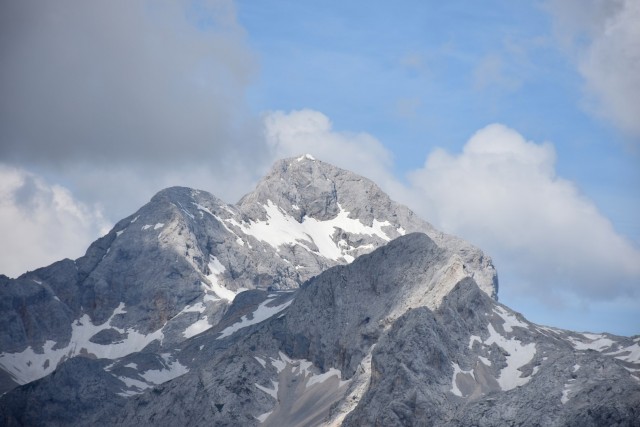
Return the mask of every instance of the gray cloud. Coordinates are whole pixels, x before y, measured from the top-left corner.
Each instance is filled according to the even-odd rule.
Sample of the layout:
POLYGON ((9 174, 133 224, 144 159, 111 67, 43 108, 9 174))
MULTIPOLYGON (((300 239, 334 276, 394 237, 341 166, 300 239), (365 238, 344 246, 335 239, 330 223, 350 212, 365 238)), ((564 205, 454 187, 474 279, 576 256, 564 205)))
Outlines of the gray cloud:
POLYGON ((58 185, 51 185, 41 177, 21 169, 0 164, 0 234, 4 240, 0 248, 0 273, 15 276, 28 270, 45 265, 65 257, 75 258, 82 255, 91 241, 98 235, 105 232, 108 225, 98 208, 86 204, 75 199, 69 190, 58 185))
POLYGON ((402 183, 392 175, 392 156, 373 136, 363 133, 356 134, 334 130, 328 117, 314 110, 302 110, 289 113, 273 112, 265 117, 267 140, 276 157, 308 152, 318 158, 358 172, 374 180, 396 200, 401 201, 442 230, 458 235, 476 244, 492 256, 506 285, 501 295, 523 295, 549 305, 574 299, 590 305, 597 301, 628 298, 637 304, 639 300, 637 285, 640 274, 640 250, 614 229, 611 223, 598 209, 593 202, 580 193, 575 183, 556 175, 556 153, 553 144, 529 142, 515 130, 500 124, 494 124, 481 129, 467 141, 461 153, 455 154, 439 149, 432 151, 421 168, 413 170, 408 177, 408 183, 402 183))
POLYGON ((636 140, 640 142, 640 104, 635 97, 629 95, 640 93, 640 6, 638 0, 548 0, 545 4, 553 18, 555 33, 563 48, 569 55, 584 79, 585 96, 585 106, 588 111, 609 121, 619 129, 636 140))
MULTIPOLYGON (((243 31, 236 21, 233 2, 229 0, 197 1, 97 1, 63 0, 54 2, 26 1, 2 2, 0 8, 0 50, 3 64, 0 73, 0 161, 29 165, 65 181, 84 199, 117 184, 117 175, 131 175, 136 182, 121 184, 158 191, 168 175, 179 176, 181 183, 204 187, 218 181, 242 165, 251 172, 259 162, 264 145, 259 138, 259 119, 248 111, 244 95, 256 69, 256 62, 246 43, 243 31), (87 188, 86 182, 93 182, 93 188, 87 188)), ((143 202, 138 198, 128 206, 143 202)))

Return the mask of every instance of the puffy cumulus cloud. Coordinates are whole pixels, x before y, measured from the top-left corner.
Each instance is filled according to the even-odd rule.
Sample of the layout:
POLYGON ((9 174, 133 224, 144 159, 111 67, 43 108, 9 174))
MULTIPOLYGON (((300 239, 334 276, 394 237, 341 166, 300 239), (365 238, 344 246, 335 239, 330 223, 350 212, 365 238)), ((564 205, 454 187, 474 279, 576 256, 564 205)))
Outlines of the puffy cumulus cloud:
POLYGON ((393 158, 391 153, 374 137, 366 133, 357 133, 338 131, 334 130, 330 119, 322 113, 314 110, 305 109, 288 113, 280 111, 268 112, 264 117, 264 125, 266 140, 272 159, 295 156, 304 153, 308 153, 319 159, 359 174, 371 179, 387 191, 404 196, 404 191, 392 174, 393 158))
POLYGON ((374 136, 363 133, 351 133, 334 130, 330 119, 318 111, 302 110, 289 113, 273 112, 265 116, 265 132, 272 159, 309 153, 320 159, 368 177, 376 182, 396 200, 402 202, 444 231, 466 238, 492 255, 506 284, 504 291, 515 297, 527 296, 554 303, 576 297, 585 302, 634 294, 640 279, 640 251, 629 241, 617 233, 610 222, 599 211, 594 203, 581 194, 575 184, 556 175, 555 169, 556 153, 552 143, 536 143, 528 141, 516 131, 500 124, 491 125, 479 131, 469 139, 462 152, 456 155, 437 148, 430 154, 422 168, 410 172, 407 186, 393 176, 391 155, 374 136))
MULTIPOLYGON (((256 61, 246 42, 243 29, 237 24, 233 0, 123 0, 105 1, 64 0, 53 2, 25 1, 0 3, 0 49, 3 65, 0 74, 0 157, 6 164, 29 165, 69 183, 77 197, 91 203, 117 188, 125 188, 115 201, 130 210, 138 207, 167 182, 166 177, 181 177, 170 185, 184 184, 214 190, 217 183, 235 173, 238 167, 251 172, 265 155, 266 149, 260 138, 260 119, 249 112, 244 93, 256 70, 256 61)), ((115 212, 105 203, 105 215, 116 221, 124 211, 115 212)))
POLYGON ((612 121, 616 126, 640 141, 640 103, 632 94, 640 93, 640 14, 640 2, 634 0, 549 0, 546 5, 554 19, 554 26, 561 42, 574 59, 579 71, 584 78, 587 92, 587 107, 595 113, 612 121))
POLYGON ((466 143, 461 154, 455 155, 439 150, 432 152, 422 168, 411 173, 410 180, 416 193, 414 208, 446 231, 462 236, 480 246, 497 260, 499 271, 503 267, 517 276, 517 280, 509 283, 510 291, 519 291, 541 298, 568 293, 587 299, 613 298, 635 293, 640 276, 640 251, 618 233, 592 202, 582 195, 573 183, 555 175, 555 148, 549 143, 536 144, 525 140, 517 131, 495 123, 479 131, 466 143))
POLYGON ((98 208, 85 205, 74 198, 69 190, 59 185, 50 185, 41 177, 21 169, 0 164, 0 233, 3 237, 3 243, 0 247, 0 273, 14 277, 28 270, 47 265, 64 257, 75 258, 83 255, 91 241, 107 231, 107 224, 98 208))

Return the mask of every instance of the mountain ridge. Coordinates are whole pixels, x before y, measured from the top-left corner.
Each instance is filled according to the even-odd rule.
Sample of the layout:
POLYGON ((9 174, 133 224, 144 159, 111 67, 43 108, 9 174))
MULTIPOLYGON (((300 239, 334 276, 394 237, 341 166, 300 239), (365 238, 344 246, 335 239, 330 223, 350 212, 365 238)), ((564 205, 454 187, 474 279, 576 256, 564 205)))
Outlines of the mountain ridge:
POLYGON ((540 408, 529 408, 528 401, 547 407, 549 425, 570 425, 575 419, 593 423, 607 419, 633 426, 640 400, 640 337, 618 337, 607 334, 582 334, 536 325, 497 302, 497 274, 489 256, 463 240, 440 232, 391 199, 368 179, 306 156, 280 160, 251 193, 232 206, 204 191, 172 186, 157 193, 144 207, 116 224, 110 232, 92 244, 83 258, 61 261, 13 279, 0 278, 0 324, 6 332, 0 339, 1 418, 8 425, 40 425, 45 420, 58 420, 49 424, 150 424, 159 419, 166 423, 295 425, 301 423, 316 425, 418 425, 427 422, 462 425, 485 419, 485 425, 533 420, 540 408), (55 395, 58 386, 71 383, 88 395, 73 394, 73 388, 55 395), (590 408, 594 416, 580 418, 580 408, 590 408), (392 378, 403 378, 400 390, 392 378))

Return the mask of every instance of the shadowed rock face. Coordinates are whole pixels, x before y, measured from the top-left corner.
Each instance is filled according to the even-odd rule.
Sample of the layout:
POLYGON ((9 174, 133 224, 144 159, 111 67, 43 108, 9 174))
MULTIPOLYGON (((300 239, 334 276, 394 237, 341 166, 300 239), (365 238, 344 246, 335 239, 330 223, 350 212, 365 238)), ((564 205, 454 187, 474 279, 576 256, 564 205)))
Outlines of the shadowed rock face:
POLYGON ((629 370, 639 369, 638 363, 624 360, 635 339, 607 336, 588 336, 534 325, 483 293, 471 278, 461 279, 433 309, 421 303, 435 288, 428 287, 447 254, 424 234, 408 234, 345 266, 336 266, 315 277, 295 292, 251 291, 237 298, 218 325, 173 347, 174 360, 163 359, 158 348, 131 355, 106 366, 104 361, 86 361, 81 378, 72 377, 76 388, 88 391, 80 397, 56 383, 68 381, 69 368, 3 396, 0 415, 11 422, 38 425, 37 419, 62 420, 48 425, 153 425, 157 424, 222 425, 447 425, 637 425, 640 396, 640 382, 629 370), (135 378, 135 372, 166 372, 180 364, 189 367, 185 372, 135 395, 123 396, 120 381, 135 378), (47 403, 53 390, 67 390, 56 397, 78 409, 74 416, 67 414, 62 405, 47 403), (604 353, 583 348, 605 338, 612 342, 604 353), (250 321, 268 308, 276 313, 258 324, 250 321), (20 402, 41 402, 29 406, 20 402))
POLYGON ((42 377, 52 372, 62 360, 79 355, 115 359, 137 352, 156 339, 168 348, 218 324, 237 292, 249 289, 296 289, 306 280, 333 266, 345 264, 403 234, 416 231, 428 233, 450 255, 446 272, 450 283, 465 275, 476 277, 488 294, 495 296, 497 291, 496 274, 490 259, 479 250, 457 238, 439 233, 403 206, 396 204, 371 181, 328 164, 303 157, 279 161, 251 194, 247 194, 237 205, 228 205, 207 192, 178 187, 162 190, 137 212, 117 223, 109 233, 92 244, 84 256, 74 261, 64 260, 13 279, 0 276, 0 393, 42 377))
MULTIPOLYGON (((163 190, 135 214, 117 224, 112 232, 94 243, 83 259, 61 262, 13 280, 0 277, 0 286, 8 296, 3 320, 15 326, 6 340, 42 366, 62 353, 58 369, 46 377, 20 386, 0 397, 0 422, 4 425, 387 425, 638 425, 640 401, 638 350, 640 339, 577 333, 534 325, 496 301, 495 271, 487 256, 460 240, 437 232, 405 208, 394 204, 371 181, 305 157, 280 161, 255 190, 236 205, 226 205, 207 193, 181 188, 163 190), (58 326, 51 326, 35 310, 57 310, 58 326)), ((12 361, 11 354, 4 352, 0 364, 12 361)))

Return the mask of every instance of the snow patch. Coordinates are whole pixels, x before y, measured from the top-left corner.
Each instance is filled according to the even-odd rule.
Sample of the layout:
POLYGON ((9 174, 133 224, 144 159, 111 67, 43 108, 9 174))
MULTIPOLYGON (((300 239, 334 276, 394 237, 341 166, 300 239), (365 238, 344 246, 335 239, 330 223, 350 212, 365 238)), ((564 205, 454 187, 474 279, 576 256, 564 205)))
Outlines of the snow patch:
POLYGON ((531 377, 521 377, 522 373, 518 370, 532 361, 536 353, 536 347, 535 343, 523 344, 518 340, 514 338, 507 339, 498 333, 490 323, 488 329, 490 335, 484 344, 489 346, 495 344, 503 349, 507 352, 506 359, 507 366, 500 371, 499 375, 496 379, 502 390, 506 391, 523 385, 530 381, 531 377))
POLYGON ((211 274, 205 276, 211 284, 209 285, 202 283, 208 290, 214 292, 217 296, 230 302, 234 300, 237 294, 245 290, 246 289, 240 289, 235 292, 228 289, 219 283, 218 277, 224 273, 226 269, 218 260, 215 256, 210 256, 210 260, 208 267, 211 272, 211 274))
POLYGON ((517 319, 517 317, 502 307, 497 305, 493 311, 500 316, 504 321, 503 326, 504 332, 512 332, 514 327, 521 327, 527 329, 529 328, 529 325, 517 319))
POLYGON ((295 218, 287 214, 269 199, 264 207, 268 220, 240 224, 232 218, 224 221, 240 228, 244 233, 268 244, 277 250, 282 245, 301 245, 325 258, 336 261, 350 254, 346 252, 356 249, 346 245, 342 246, 333 241, 333 235, 338 228, 350 233, 364 235, 377 236, 385 241, 390 241, 390 237, 381 228, 392 225, 387 221, 381 222, 374 219, 371 226, 366 226, 357 219, 349 218, 349 213, 339 206, 340 210, 337 216, 331 220, 322 221, 309 217, 304 217, 302 222, 298 222, 295 218))
POLYGON ((205 212, 214 217, 216 216, 206 207, 197 203, 193 202, 192 201, 193 206, 194 204, 198 210, 205 212))
POLYGON ((464 397, 457 384, 457 376, 460 374, 464 374, 471 375, 475 377, 472 370, 466 371, 461 369, 458 363, 452 362, 452 366, 454 370, 452 380, 452 387, 450 391, 453 394, 460 397, 464 397))
POLYGON ((117 231, 116 233, 116 237, 119 237, 123 232, 124 234, 124 230, 120 230, 122 231, 117 231))
POLYGON ((268 412, 255 417, 260 423, 262 423, 270 416, 273 411, 270 411, 268 412))
POLYGON ((305 389, 309 388, 316 384, 320 384, 335 376, 339 379, 339 387, 350 382, 350 380, 342 380, 342 376, 341 371, 335 368, 331 368, 326 372, 318 374, 314 372, 314 366, 312 362, 305 359, 292 359, 288 357, 283 353, 279 351, 279 359, 270 358, 271 365, 276 368, 278 374, 288 367, 291 369, 292 374, 304 377, 302 381, 306 380, 305 389))
POLYGON ((163 227, 164 227, 164 223, 156 223, 153 228, 155 230, 159 229, 163 227))
POLYGON ((149 383, 156 385, 158 385, 176 378, 189 372, 189 369, 176 360, 172 362, 168 360, 167 355, 163 355, 165 362, 165 369, 155 370, 148 370, 140 375, 149 383))
POLYGON ((59 363, 64 360, 80 354, 92 354, 97 358, 116 359, 141 350, 151 342, 157 340, 162 340, 164 336, 161 329, 146 335, 140 333, 136 330, 130 328, 124 329, 111 325, 113 318, 126 312, 124 303, 120 303, 111 316, 103 323, 95 326, 88 315, 84 315, 72 323, 72 334, 69 344, 62 348, 54 348, 59 344, 49 339, 44 344, 42 352, 36 352, 31 346, 21 352, 15 353, 0 353, 0 366, 11 375, 14 380, 20 384, 25 384, 45 376, 54 371, 59 363), (107 329, 113 329, 127 337, 121 341, 105 345, 90 342, 90 338, 99 332, 107 329))
POLYGON ((195 219, 195 216, 184 208, 184 206, 179 202, 177 202, 179 206, 180 210, 193 220, 195 219))
POLYGON ((569 393, 572 392, 573 384, 574 379, 570 379, 569 382, 564 385, 564 388, 562 392, 561 398, 561 402, 563 405, 567 403, 570 399, 569 393))
POLYGON ((263 359, 257 356, 254 356, 255 360, 264 368, 266 368, 266 361, 263 359))
POLYGON ((270 389, 255 383, 255 386, 260 390, 264 392, 272 397, 277 400, 278 387, 279 383, 275 381, 271 380, 274 389, 270 389))
POLYGON ((213 326, 209 324, 207 316, 204 316, 186 328, 182 335, 186 338, 190 338, 203 332, 211 328, 213 326))
POLYGON ((601 352, 611 347, 616 342, 601 334, 594 334, 586 333, 584 334, 580 334, 583 338, 582 340, 571 337, 568 338, 576 350, 595 350, 601 352))
POLYGON ((174 360, 170 354, 166 353, 161 355, 163 368, 158 370, 148 370, 139 374, 143 381, 128 377, 117 377, 127 385, 127 390, 117 394, 127 397, 142 393, 143 391, 156 385, 159 385, 183 375, 189 372, 189 368, 181 364, 178 360, 174 360))
POLYGON ((490 360, 482 356, 478 356, 478 359, 487 366, 491 366, 492 365, 490 360))
POLYGON ((299 162, 305 160, 305 159, 314 161, 316 160, 313 156, 309 154, 306 154, 296 159, 299 162))
POLYGON ((476 341, 482 344, 482 342, 481 337, 473 335, 470 336, 469 345, 469 349, 473 349, 473 345, 476 341))
POLYGON ((640 363, 640 345, 637 343, 635 343, 630 346, 622 348, 614 352, 605 354, 613 356, 617 359, 633 363, 640 363))
POLYGON ((274 306, 272 307, 267 305, 274 300, 272 299, 267 299, 258 306, 256 310, 252 313, 252 317, 250 320, 247 315, 243 316, 240 321, 235 323, 221 331, 221 335, 216 339, 221 339, 229 336, 241 329, 245 328, 252 325, 257 324, 271 317, 287 308, 293 301, 293 299, 286 302, 280 305, 274 306))

